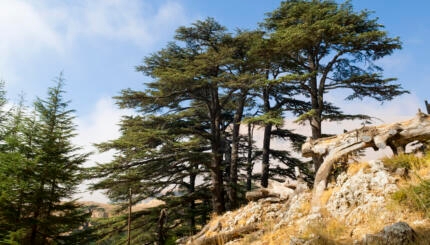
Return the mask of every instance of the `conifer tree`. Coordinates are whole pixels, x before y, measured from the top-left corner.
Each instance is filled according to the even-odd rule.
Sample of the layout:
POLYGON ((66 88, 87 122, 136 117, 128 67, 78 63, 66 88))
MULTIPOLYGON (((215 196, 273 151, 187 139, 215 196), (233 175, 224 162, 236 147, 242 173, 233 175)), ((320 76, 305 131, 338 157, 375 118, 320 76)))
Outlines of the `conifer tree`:
MULTIPOLYGON (((172 114, 161 116, 152 115, 147 117, 135 116, 123 117, 121 125, 121 137, 113 141, 98 144, 99 149, 103 151, 114 149, 118 152, 112 162, 99 165, 93 169, 94 177, 104 177, 91 188, 105 190, 111 200, 116 203, 123 204, 121 210, 130 207, 130 187, 132 191, 132 205, 145 201, 149 198, 156 198, 166 203, 162 205, 151 209, 139 211, 133 211, 131 215, 131 243, 147 243, 171 237, 183 236, 195 232, 197 224, 196 218, 205 219, 209 211, 205 206, 205 201, 198 204, 195 200, 208 200, 208 186, 204 183, 196 183, 197 176, 204 179, 207 174, 202 168, 202 164, 210 161, 209 153, 204 153, 208 148, 206 143, 190 136, 190 131, 196 125, 192 117, 193 113, 184 111, 178 114, 172 114), (157 219, 163 209, 166 210, 167 217, 161 228, 157 229, 157 219), (141 232, 142 226, 146 227, 144 233, 141 232), (154 235, 160 232, 164 234, 154 235)), ((124 216, 119 219, 112 219, 108 225, 100 223, 101 239, 107 239, 117 234, 125 234, 127 224, 124 216)))
POLYGON ((145 92, 127 90, 123 91, 120 104, 125 107, 141 107, 144 112, 148 113, 160 110, 167 110, 180 111, 188 108, 191 104, 200 108, 198 116, 199 124, 189 133, 201 137, 210 144, 211 162, 206 166, 210 173, 211 180, 212 202, 214 211, 218 213, 225 211, 223 162, 226 151, 227 141, 225 131, 229 125, 228 114, 224 114, 223 108, 230 100, 233 95, 233 91, 228 89, 230 74, 226 71, 230 63, 233 50, 225 41, 230 39, 230 35, 226 34, 226 29, 214 20, 210 18, 204 21, 198 21, 190 27, 179 27, 175 38, 183 46, 173 43, 169 44, 168 47, 145 59, 144 65, 138 67, 138 70, 157 80, 148 84, 149 89, 145 92))
MULTIPOLYGON (((360 99, 367 97, 383 102, 407 92, 398 84, 393 83, 394 78, 382 78, 382 68, 376 65, 375 61, 389 55, 394 51, 402 47, 398 37, 393 38, 388 36, 382 25, 370 17, 371 12, 365 10, 355 13, 349 1, 339 4, 331 0, 291 0, 282 2, 280 7, 269 14, 263 25, 270 33, 279 50, 283 52, 285 58, 294 65, 282 79, 298 86, 301 92, 308 100, 310 107, 299 119, 310 123, 313 139, 321 138, 322 134, 321 124, 323 120, 334 120, 357 119, 367 118, 363 115, 346 115, 338 108, 327 102, 324 96, 329 92, 335 90, 348 90, 352 92, 346 97, 347 100, 360 99)), ((314 158, 315 171, 318 169, 321 159, 314 158)))
POLYGON ((287 112, 294 114, 299 113, 308 104, 296 98, 299 89, 294 85, 278 80, 285 72, 292 68, 290 61, 284 57, 282 50, 277 47, 273 39, 268 39, 266 32, 258 31, 259 35, 250 50, 250 55, 255 60, 254 73, 259 74, 259 79, 253 88, 253 94, 259 97, 258 110, 255 115, 246 119, 247 123, 257 124, 264 129, 261 156, 262 170, 260 182, 263 187, 267 187, 269 179, 281 173, 286 174, 282 177, 288 176, 294 178, 294 167, 299 166, 302 170, 307 171, 306 165, 301 163, 298 159, 291 156, 290 152, 296 150, 304 140, 304 137, 284 128, 284 118, 287 112), (291 149, 280 151, 273 150, 271 146, 271 139, 277 137, 293 143, 291 149), (282 171, 279 165, 275 168, 271 163, 276 161, 283 164, 282 171))
POLYGON ((49 88, 47 100, 37 99, 33 116, 27 116, 23 106, 17 107, 14 111, 6 129, 6 135, 3 150, 0 154, 1 178, 0 184, 2 188, 0 203, 1 207, 0 216, 9 223, 2 238, 5 243, 34 244, 44 244, 73 243, 85 241, 85 236, 78 238, 79 229, 89 216, 87 212, 71 198, 82 179, 80 172, 82 163, 86 160, 87 154, 77 153, 80 149, 71 143, 71 139, 74 135, 73 110, 68 110, 68 103, 63 98, 63 80, 60 76, 55 87, 49 88))

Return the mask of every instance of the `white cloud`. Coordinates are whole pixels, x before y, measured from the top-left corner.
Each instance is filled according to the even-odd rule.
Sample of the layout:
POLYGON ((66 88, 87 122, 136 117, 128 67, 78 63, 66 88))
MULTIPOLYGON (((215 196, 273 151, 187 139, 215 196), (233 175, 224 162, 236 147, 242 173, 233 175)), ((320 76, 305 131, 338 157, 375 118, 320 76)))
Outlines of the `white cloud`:
POLYGON ((32 56, 40 54, 42 49, 52 49, 57 51, 61 51, 61 41, 58 35, 49 25, 44 17, 33 7, 22 1, 8 0, 0 1, 0 33, 2 33, 0 40, 0 75, 2 79, 6 79, 8 83, 18 80, 19 75, 15 66, 22 62, 20 61, 32 56))
POLYGON ((174 29, 179 25, 185 23, 187 19, 184 12, 184 8, 180 4, 173 2, 167 2, 156 9, 147 1, 141 1, 133 0, 129 1, 107 0, 98 0, 94 1, 86 1, 81 5, 60 7, 61 11, 55 14, 55 19, 62 15, 62 20, 64 21, 63 30, 69 41, 72 41, 79 37, 99 37, 108 39, 129 41, 140 47, 150 46, 161 39, 166 37, 167 33, 172 34, 174 29))
POLYGON ((111 160, 112 153, 105 153, 101 154, 96 152, 96 148, 92 145, 96 143, 100 143, 115 139, 120 136, 119 128, 118 124, 122 116, 130 112, 126 110, 119 110, 111 98, 101 98, 96 104, 94 109, 89 115, 81 117, 77 119, 77 131, 78 135, 75 137, 74 142, 77 146, 82 146, 86 151, 90 151, 98 153, 92 155, 88 165, 92 165, 96 162, 105 162, 111 160))
POLYGON ((79 48, 81 43, 91 41, 102 44, 108 41, 120 41, 142 48, 151 48, 160 41, 171 37, 174 31, 179 25, 188 23, 184 8, 178 3, 174 1, 168 1, 158 6, 153 1, 131 0, 127 1, 113 0, 60 1, 43 0, 39 1, 25 0, 1 0, 0 5, 0 31, 3 35, 0 41, 0 77, 11 83, 21 79, 19 73, 23 72, 22 63, 36 57, 46 57, 47 53, 56 55, 60 58, 70 57, 74 48, 79 48))
MULTIPOLYGON (((106 163, 113 159, 113 152, 99 153, 93 144, 96 143, 100 143, 115 139, 120 136, 119 128, 118 124, 122 116, 131 113, 131 111, 118 109, 116 105, 114 105, 113 100, 109 98, 101 98, 97 103, 92 111, 88 116, 80 117, 77 121, 77 131, 78 135, 74 138, 73 143, 82 147, 84 152, 93 152, 89 159, 85 164, 86 167, 93 166, 97 163, 106 163)), ((100 202, 108 202, 108 199, 99 190, 91 193, 85 190, 92 181, 87 181, 79 187, 81 192, 76 197, 81 197, 81 200, 95 201, 100 202)))

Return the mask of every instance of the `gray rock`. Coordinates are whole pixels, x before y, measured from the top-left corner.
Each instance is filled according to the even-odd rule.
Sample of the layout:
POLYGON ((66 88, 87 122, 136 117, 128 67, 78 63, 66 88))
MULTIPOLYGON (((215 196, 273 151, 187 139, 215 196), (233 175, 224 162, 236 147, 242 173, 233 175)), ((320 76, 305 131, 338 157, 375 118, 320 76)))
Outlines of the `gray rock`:
POLYGON ((403 178, 404 178, 408 176, 408 169, 404 168, 398 168, 395 170, 395 174, 403 178))
POLYGON ((397 222, 397 223, 384 227, 379 233, 375 234, 369 234, 365 235, 361 244, 366 245, 376 244, 381 245, 403 245, 414 244, 416 238, 416 234, 414 230, 405 222, 397 222))
MULTIPOLYGON (((336 182, 336 188, 329 199, 326 205, 327 210, 336 218, 343 221, 348 225, 356 225, 364 220, 357 219, 357 218, 376 211, 375 207, 384 207, 386 196, 398 190, 398 188, 395 183, 396 181, 379 161, 370 161, 370 169, 361 169, 355 174, 352 176, 348 176, 345 172, 339 175, 336 182)), ((376 210, 379 212, 384 210, 376 210)))
POLYGON ((321 237, 319 236, 314 236, 314 237, 307 239, 299 238, 295 237, 291 237, 290 240, 290 245, 316 245, 327 244, 327 241, 321 237))

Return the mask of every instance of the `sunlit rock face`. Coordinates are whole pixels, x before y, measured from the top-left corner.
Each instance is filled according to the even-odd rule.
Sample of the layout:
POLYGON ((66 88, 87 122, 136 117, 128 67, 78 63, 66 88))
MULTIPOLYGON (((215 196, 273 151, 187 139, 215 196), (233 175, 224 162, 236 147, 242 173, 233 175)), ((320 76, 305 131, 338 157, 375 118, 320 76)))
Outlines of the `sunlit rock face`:
POLYGON ((364 221, 363 218, 373 213, 380 215, 382 215, 387 212, 385 209, 385 199, 391 194, 398 190, 396 183, 395 185, 396 179, 388 171, 384 169, 382 162, 378 161, 370 161, 368 166, 363 168, 359 169, 357 173, 350 175, 346 172, 341 173, 337 178, 336 184, 333 188, 333 192, 326 205, 326 209, 336 218, 343 221, 348 225, 355 225, 364 221))

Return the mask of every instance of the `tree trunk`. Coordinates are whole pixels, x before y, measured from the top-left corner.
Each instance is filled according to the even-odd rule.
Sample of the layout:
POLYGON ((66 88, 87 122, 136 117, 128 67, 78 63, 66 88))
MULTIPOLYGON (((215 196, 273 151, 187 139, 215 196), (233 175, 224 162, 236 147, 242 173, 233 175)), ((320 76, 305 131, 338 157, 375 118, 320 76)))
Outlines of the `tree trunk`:
MULTIPOLYGON (((269 123, 265 125, 264 130, 263 142, 262 157, 262 169, 261 186, 265 188, 268 186, 269 175, 270 159, 270 144, 271 134, 272 124, 269 123)), ((269 86, 263 89, 263 101, 264 111, 265 113, 269 113, 271 109, 270 104, 270 88, 269 86)))
POLYGON ((249 122, 248 127, 248 135, 247 158, 247 191, 250 191, 252 187, 252 177, 253 165, 252 156, 253 138, 253 127, 249 122))
POLYGON ((157 231, 158 239, 157 237, 158 243, 158 245, 164 245, 166 240, 166 236, 164 226, 166 224, 167 218, 167 208, 166 210, 165 208, 160 211, 160 215, 158 221, 157 227, 157 231))
MULTIPOLYGON (((41 193, 43 193, 43 189, 46 181, 42 180, 39 190, 38 197, 37 196, 36 206, 33 215, 34 222, 32 226, 31 227, 30 244, 38 244, 37 239, 38 228, 39 229, 40 229, 37 223, 38 223, 40 217, 42 212, 43 201, 40 197, 41 193)), ((42 241, 43 243, 45 242, 43 241, 42 241)))
POLYGON ((211 176, 211 185, 212 199, 212 203, 213 211, 217 214, 222 214, 225 210, 224 194, 223 185, 223 174, 221 170, 221 166, 222 158, 220 154, 214 154, 212 161, 210 172, 211 176))
POLYGON ((427 114, 430 114, 430 105, 427 101, 426 99, 425 103, 427 112, 427 114))
MULTIPOLYGON (((190 229, 193 235, 196 231, 196 223, 195 218, 196 210, 196 206, 195 202, 194 197, 193 197, 190 202, 189 207, 190 211, 188 212, 190 213, 189 222, 190 229)), ((195 189, 195 185, 196 175, 193 171, 194 171, 194 167, 192 167, 192 173, 190 175, 190 184, 189 193, 192 195, 194 195, 195 189)))
POLYGON ((240 127, 240 123, 242 119, 243 113, 243 109, 245 104, 246 96, 242 94, 237 106, 233 121, 232 138, 231 154, 230 171, 230 179, 228 191, 228 196, 230 204, 231 209, 237 208, 238 204, 237 190, 238 186, 237 182, 238 180, 238 173, 239 153, 240 127))
MULTIPOLYGON (((313 116, 311 120, 312 138, 313 139, 315 140, 320 138, 322 137, 321 122, 321 115, 318 114, 320 113, 315 113, 317 114, 313 116)), ((312 156, 312 161, 314 166, 314 170, 316 174, 321 165, 323 161, 322 157, 317 155, 313 155, 315 156, 312 156)), ((320 109, 315 109, 318 110, 320 109)))
POLYGON ((261 186, 265 188, 269 187, 268 186, 269 175, 270 159, 270 143, 272 127, 272 124, 269 124, 264 127, 263 145, 262 160, 262 171, 261 186))
POLYGON ((221 107, 219 101, 217 88, 211 89, 211 101, 208 107, 210 113, 211 125, 211 145, 212 159, 210 169, 211 181, 212 203, 213 211, 218 214, 222 214, 225 210, 224 194, 223 181, 223 172, 221 167, 222 165, 223 155, 225 150, 223 146, 223 141, 221 131, 221 107))

